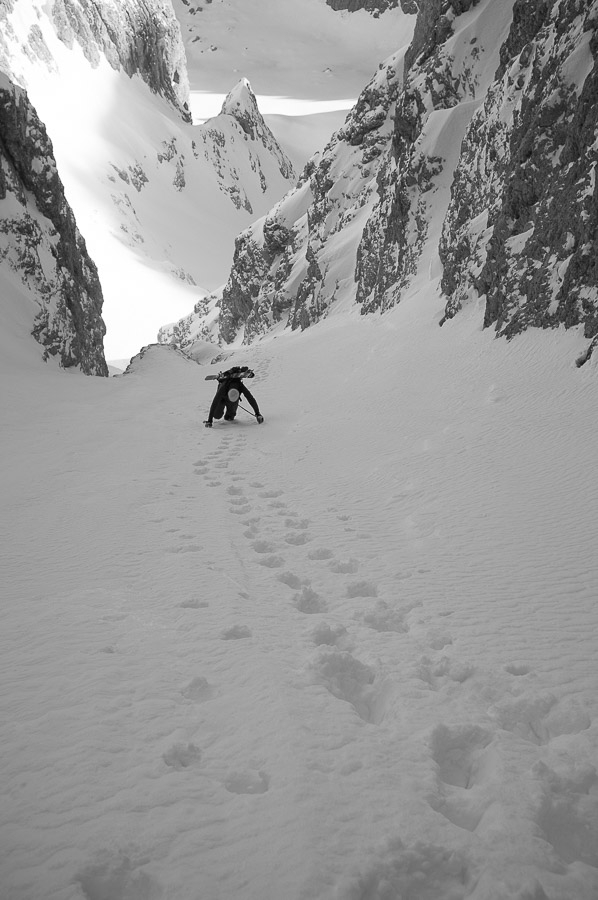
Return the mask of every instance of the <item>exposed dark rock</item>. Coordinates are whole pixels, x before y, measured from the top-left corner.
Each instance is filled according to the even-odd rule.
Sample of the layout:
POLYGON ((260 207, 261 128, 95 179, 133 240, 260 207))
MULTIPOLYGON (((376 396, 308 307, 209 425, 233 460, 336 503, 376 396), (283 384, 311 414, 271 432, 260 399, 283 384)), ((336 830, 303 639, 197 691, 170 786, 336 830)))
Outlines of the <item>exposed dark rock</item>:
POLYGON ((12 84, 6 76, 0 74, 0 232, 8 236, 0 251, 0 262, 15 271, 40 307, 33 326, 33 334, 44 347, 45 357, 56 356, 64 368, 78 366, 85 374, 108 375, 103 352, 104 324, 101 317, 103 299, 96 268, 89 256, 71 210, 66 200, 54 159, 52 146, 45 129, 23 90, 12 84))
POLYGON ((295 177, 292 164, 279 146, 274 136, 260 113, 255 95, 247 79, 242 78, 224 100, 221 112, 222 115, 229 115, 237 121, 244 133, 250 140, 259 142, 272 153, 277 160, 282 177, 289 179, 295 177))
POLYGON ((341 128, 321 154, 314 157, 305 168, 294 192, 280 202, 271 213, 238 239, 232 270, 222 298, 220 334, 224 341, 231 341, 243 324, 245 341, 249 341, 286 315, 290 328, 304 328, 323 317, 336 295, 336 281, 329 273, 329 267, 319 261, 320 250, 357 217, 364 218, 375 187, 375 175, 392 130, 391 118, 400 84, 402 61, 397 59, 380 68, 363 92, 341 128), (350 186, 342 187, 350 169, 354 174, 350 186), (352 160, 349 166, 346 151, 352 160))
POLYGON ((286 314, 290 328, 304 328, 326 315, 338 292, 360 304, 362 312, 384 311, 402 300, 416 275, 423 278, 422 260, 438 251, 442 268, 441 288, 447 298, 444 320, 455 315, 467 301, 485 300, 484 323, 508 338, 527 327, 579 327, 590 341, 588 353, 598 344, 598 148, 598 6, 579 0, 516 0, 513 6, 464 0, 421 0, 412 45, 378 72, 325 150, 310 161, 295 190, 242 237, 222 303, 223 339, 231 340, 243 325, 247 342, 286 314), (350 259, 355 261, 352 280, 347 273, 350 259))
POLYGON ((418 11, 415 0, 326 0, 327 5, 336 11, 347 10, 352 12, 364 9, 370 13, 379 14, 396 7, 400 5, 404 12, 412 14, 418 11))
POLYGON ((320 287, 323 282, 323 274, 320 268, 317 257, 312 246, 308 244, 306 252, 307 271, 305 277, 302 281, 299 288, 290 320, 290 324, 293 329, 300 328, 302 331, 321 318, 328 304, 320 304, 319 299, 320 287))
POLYGON ((154 92, 163 96, 179 109, 186 120, 191 121, 188 103, 188 85, 185 53, 178 23, 171 4, 162 0, 129 0, 125 3, 108 4, 100 0, 53 0, 52 15, 58 36, 70 48, 75 41, 79 43, 88 61, 96 66, 102 53, 115 69, 122 67, 129 76, 139 74, 154 92))
POLYGON ((442 286, 447 296, 446 317, 453 317, 470 297, 485 296, 484 325, 510 337, 529 327, 582 326, 586 338, 593 339, 598 333, 598 195, 593 172, 598 164, 598 152, 595 138, 598 128, 598 43, 595 20, 578 0, 559 3, 544 3, 533 12, 526 3, 516 3, 512 31, 501 52, 500 78, 467 132, 440 247, 444 271, 442 286), (578 62, 586 56, 583 84, 571 80, 567 66, 575 51, 578 62), (509 59, 506 48, 518 54, 509 59), (508 119, 503 111, 513 109, 508 119))
POLYGON ((475 95, 475 81, 471 75, 475 46, 470 49, 470 67, 462 65, 458 70, 444 44, 453 32, 452 23, 457 15, 476 5, 475 0, 422 0, 413 39, 405 57, 406 77, 404 88, 397 100, 392 141, 386 162, 380 168, 377 181, 379 199, 365 227, 356 257, 355 278, 357 284, 356 299, 365 314, 379 309, 384 310, 395 304, 415 274, 428 231, 431 215, 429 209, 435 179, 443 169, 444 160, 426 150, 425 128, 432 113, 453 108, 475 95))
POLYGON ((235 338, 238 328, 248 317, 259 290, 260 284, 268 269, 268 256, 252 238, 250 231, 245 231, 236 239, 232 270, 224 290, 221 304, 220 333, 224 342, 230 342, 235 338))
POLYGON ((467 11, 477 4, 480 0, 421 0, 417 5, 417 17, 413 39, 405 57, 405 68, 407 73, 417 60, 420 67, 447 39, 452 33, 452 23, 455 17, 467 11))

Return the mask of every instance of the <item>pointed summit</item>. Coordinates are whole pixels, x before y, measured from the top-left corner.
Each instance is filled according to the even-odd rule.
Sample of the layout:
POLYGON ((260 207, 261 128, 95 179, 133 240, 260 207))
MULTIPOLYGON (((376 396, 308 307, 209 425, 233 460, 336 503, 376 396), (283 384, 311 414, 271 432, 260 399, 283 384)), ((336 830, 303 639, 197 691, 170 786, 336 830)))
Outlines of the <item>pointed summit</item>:
POLYGON ((261 137, 266 126, 259 110, 256 97, 247 78, 242 78, 229 93, 223 102, 221 114, 231 116, 236 119, 246 134, 253 139, 261 137))
POLYGON ((256 97, 247 78, 242 78, 229 93, 223 103, 220 114, 232 117, 238 124, 248 139, 259 142, 275 157, 280 171, 284 178, 291 179, 295 177, 292 164, 284 152, 260 113, 256 97))

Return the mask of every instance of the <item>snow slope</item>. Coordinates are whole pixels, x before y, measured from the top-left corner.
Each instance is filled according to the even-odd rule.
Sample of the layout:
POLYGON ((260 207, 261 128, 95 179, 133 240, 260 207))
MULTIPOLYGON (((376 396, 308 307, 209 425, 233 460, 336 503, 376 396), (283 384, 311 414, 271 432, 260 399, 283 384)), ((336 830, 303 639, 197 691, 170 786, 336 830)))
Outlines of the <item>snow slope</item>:
POLYGON ((149 348, 124 377, 98 380, 60 373, 23 354, 0 373, 13 387, 1 400, 3 618, 0 642, 1 695, 0 893, 11 900, 439 900, 594 900, 598 894, 598 802, 597 541, 598 461, 595 451, 596 362, 579 370, 569 363, 583 342, 577 332, 531 332, 506 344, 481 331, 472 311, 438 329, 439 301, 419 298, 378 317, 337 316, 302 334, 281 333, 235 353, 225 361, 253 365, 257 376, 250 384, 266 419, 262 427, 241 411, 237 423, 201 427, 213 393, 206 372, 166 346, 149 348))
POLYGON ((355 12, 335 12, 322 0, 213 0, 209 3, 196 3, 191 0, 172 0, 185 45, 191 91, 225 92, 241 77, 248 77, 257 94, 286 96, 292 100, 335 100, 358 95, 380 61, 405 43, 405 32, 412 32, 416 16, 408 16, 398 8, 386 12, 378 19, 363 10, 355 12))

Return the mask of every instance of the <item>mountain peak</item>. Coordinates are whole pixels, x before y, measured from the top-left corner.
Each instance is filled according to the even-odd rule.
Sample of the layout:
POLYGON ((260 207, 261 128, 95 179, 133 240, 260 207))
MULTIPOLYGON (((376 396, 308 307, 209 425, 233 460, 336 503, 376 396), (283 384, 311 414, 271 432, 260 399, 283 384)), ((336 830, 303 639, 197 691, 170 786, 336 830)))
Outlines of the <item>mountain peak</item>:
POLYGON ((259 110, 256 97, 247 78, 242 78, 233 88, 224 100, 221 111, 221 115, 229 115, 236 119, 245 133, 252 138, 256 138, 264 128, 264 122, 259 110))
POLYGON ((226 97, 223 103, 220 115, 232 118, 241 129, 246 139, 260 143, 276 160, 280 172, 285 179, 294 180, 295 176, 292 164, 284 152, 262 116, 255 95, 247 78, 242 77, 226 97))

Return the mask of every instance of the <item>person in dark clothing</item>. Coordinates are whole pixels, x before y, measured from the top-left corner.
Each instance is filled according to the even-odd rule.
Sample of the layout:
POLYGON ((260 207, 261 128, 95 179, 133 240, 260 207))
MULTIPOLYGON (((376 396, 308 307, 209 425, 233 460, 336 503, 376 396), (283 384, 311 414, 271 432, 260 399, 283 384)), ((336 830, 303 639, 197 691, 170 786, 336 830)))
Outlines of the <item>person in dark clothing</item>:
MULTIPOLYGON (((244 385, 241 379, 244 369, 235 368, 223 373, 218 377, 219 385, 211 405, 208 418, 204 423, 206 427, 212 427, 213 419, 220 419, 224 416, 224 421, 234 421, 241 396, 245 397, 253 409, 258 423, 262 425, 264 421, 257 402, 251 393, 244 385)), ((250 377, 247 373, 244 377, 250 377)))

